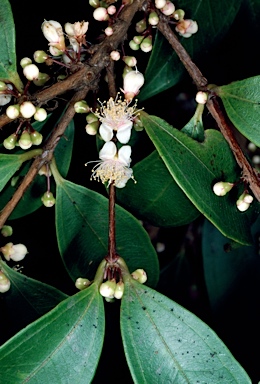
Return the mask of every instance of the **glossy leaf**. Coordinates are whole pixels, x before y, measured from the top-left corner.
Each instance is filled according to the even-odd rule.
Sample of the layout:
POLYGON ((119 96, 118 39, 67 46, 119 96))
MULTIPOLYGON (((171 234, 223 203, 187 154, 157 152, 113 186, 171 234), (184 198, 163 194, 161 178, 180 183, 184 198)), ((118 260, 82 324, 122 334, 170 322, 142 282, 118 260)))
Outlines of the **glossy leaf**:
POLYGON ((12 155, 0 154, 0 170, 1 174, 0 187, 0 191, 3 191, 2 190, 10 179, 20 167, 22 165, 23 161, 22 157, 19 155, 12 155))
MULTIPOLYGON (((74 281, 79 277, 85 277, 92 279, 101 260, 107 255, 108 233, 108 199, 97 193, 63 179, 56 180, 57 185, 56 196, 56 229, 59 248, 65 265, 70 275, 74 281)), ((146 232, 138 220, 122 208, 118 206, 116 208, 116 233, 117 251, 120 256, 124 258, 130 270, 132 271, 138 268, 144 268, 147 272, 149 278, 148 284, 152 286, 156 285, 159 273, 157 255, 146 232)))
MULTIPOLYGON (((260 270, 259 247, 260 218, 252 225, 252 233, 254 238, 254 242, 253 246, 235 246, 229 243, 225 237, 213 226, 206 220, 203 227, 202 248, 205 280, 211 305, 215 312, 224 305, 225 306, 234 301, 240 300, 239 311, 242 307, 242 297, 249 297, 253 307, 251 311, 256 311, 258 299, 259 278, 260 270), (256 288, 252 291, 252 285, 256 288), (255 300, 252 298, 255 294, 255 300)), ((246 299, 247 312, 249 304, 248 300, 246 299)))
POLYGON ((104 333, 104 312, 103 299, 99 293, 97 283, 92 286, 63 301, 58 306, 35 322, 30 325, 16 335, 0 348, 0 376, 2 381, 7 384, 20 384, 25 382, 50 384, 57 383, 72 383, 85 384, 90 383, 94 375, 102 349, 104 333))
POLYGON ((156 226, 165 227, 185 225, 198 218, 199 212, 176 183, 172 177, 159 156, 156 150, 153 153, 133 167, 134 176, 137 183, 128 182, 126 187, 117 191, 117 196, 120 203, 127 208, 131 210, 134 214, 156 226))
MULTIPOLYGON (((253 207, 250 208, 249 212, 242 213, 237 210, 235 202, 238 196, 234 196, 230 193, 223 197, 219 197, 214 194, 212 190, 213 185, 218 181, 225 181, 234 182, 239 179, 239 170, 234 159, 232 152, 220 132, 213 130, 209 130, 205 131, 205 141, 201 143, 195 141, 186 135, 171 126, 163 120, 157 117, 144 114, 142 120, 146 130, 163 160, 172 176, 199 211, 205 215, 224 235, 242 244, 251 244, 250 221, 250 216, 253 211, 253 207)), ((238 193, 237 189, 234 193, 238 193)))
POLYGON ((131 279, 125 283, 125 290, 121 305, 121 331, 126 357, 134 382, 138 384, 176 383, 180 384, 189 383, 208 383, 212 384, 227 383, 249 384, 251 382, 247 374, 234 358, 228 349, 213 331, 197 317, 176 303, 150 288, 146 287, 131 279))
POLYGON ((0 260, 0 267, 11 282, 11 288, 3 297, 10 321, 9 328, 15 333, 53 308, 60 302, 68 297, 66 294, 53 287, 28 277, 19 272, 18 272, 11 268, 4 262, 0 260))
POLYGON ((10 4, 8 0, 1 0, 0 7, 0 79, 6 79, 10 81, 15 84, 19 91, 22 91, 23 85, 17 72, 16 65, 16 60, 15 37, 15 27, 11 8, 10 4))
MULTIPOLYGON (((39 209, 42 205, 41 197, 45 192, 47 188, 47 181, 45 176, 37 175, 33 182, 29 187, 23 197, 20 201, 15 209, 11 214, 10 219, 16 219, 27 215, 39 209)), ((67 175, 71 161, 74 139, 74 124, 73 119, 66 129, 64 136, 60 140, 55 150, 54 155, 60 171, 63 176, 67 175)), ((11 197, 22 179, 29 169, 30 163, 26 168, 21 170, 18 174, 19 178, 17 185, 13 187, 10 185, 7 186, 0 196, 0 206, 4 207, 11 197)), ((38 127, 37 131, 38 130, 42 129, 38 127)), ((37 128, 34 126, 35 130, 37 128)))
POLYGON ((237 129, 249 140, 259 146, 260 146, 260 130, 259 126, 260 110, 260 76, 256 76, 240 81, 232 82, 231 84, 219 87, 213 90, 219 96, 220 96, 222 100, 228 116, 237 129))
MULTIPOLYGON (((193 59, 203 52, 203 56, 225 35, 232 24, 241 4, 241 0, 232 0, 228 2, 224 0, 218 1, 203 0, 199 2, 194 1, 180 0, 177 7, 185 10, 185 19, 197 20, 199 29, 198 32, 189 38, 180 38, 181 43, 193 59)), ((145 83, 138 97, 141 102, 177 84, 180 80, 186 70, 175 52, 160 32, 158 31, 155 38, 153 48, 145 74, 145 83)))

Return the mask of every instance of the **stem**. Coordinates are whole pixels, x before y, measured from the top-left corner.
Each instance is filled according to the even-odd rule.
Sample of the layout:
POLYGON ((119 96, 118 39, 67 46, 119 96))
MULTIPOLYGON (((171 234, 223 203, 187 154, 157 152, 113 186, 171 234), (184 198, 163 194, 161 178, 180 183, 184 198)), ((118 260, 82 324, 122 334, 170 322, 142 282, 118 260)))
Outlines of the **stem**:
MULTIPOLYGON (((251 190, 259 202, 260 200, 260 181, 256 172, 248 161, 234 136, 232 124, 223 112, 218 100, 214 97, 208 99, 207 106, 209 111, 215 120, 220 130, 230 147, 238 164, 242 170, 242 177, 249 185, 251 190)), ((208 87, 207 79, 204 77, 187 52, 178 40, 176 36, 168 24, 168 19, 158 11, 160 21, 157 27, 158 29, 168 41, 178 56, 199 90, 207 91, 210 94, 212 94, 210 87, 208 87)))
POLYGON ((109 187, 109 226, 108 247, 108 255, 106 258, 107 261, 112 264, 112 263, 116 262, 119 256, 116 253, 116 246, 115 225, 115 199, 116 195, 114 183, 111 183, 109 187))

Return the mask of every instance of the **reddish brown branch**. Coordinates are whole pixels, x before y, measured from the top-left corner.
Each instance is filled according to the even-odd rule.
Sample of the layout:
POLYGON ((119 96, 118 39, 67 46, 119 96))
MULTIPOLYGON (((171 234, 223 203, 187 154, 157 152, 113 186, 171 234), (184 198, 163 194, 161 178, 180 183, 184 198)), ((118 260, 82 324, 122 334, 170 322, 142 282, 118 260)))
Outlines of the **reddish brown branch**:
MULTIPOLYGON (((224 114, 220 105, 216 98, 209 98, 206 106, 217 123, 218 127, 228 143, 238 164, 242 170, 242 176, 248 183, 251 190, 254 194, 257 200, 260 201, 260 181, 257 174, 248 161, 234 136, 232 125, 226 115, 224 114)), ((161 32, 171 45, 180 59, 199 90, 211 92, 206 79, 192 60, 187 52, 180 43, 168 24, 167 18, 161 15, 160 16, 160 21, 158 25, 158 30, 161 32)))

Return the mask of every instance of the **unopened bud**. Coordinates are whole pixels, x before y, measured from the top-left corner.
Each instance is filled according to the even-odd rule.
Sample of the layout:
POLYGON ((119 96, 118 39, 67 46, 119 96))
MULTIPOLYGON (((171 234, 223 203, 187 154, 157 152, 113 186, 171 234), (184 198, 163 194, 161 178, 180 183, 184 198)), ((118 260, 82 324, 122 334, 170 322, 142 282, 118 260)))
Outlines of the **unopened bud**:
POLYGON ((116 286, 114 294, 114 297, 117 299, 121 299, 123 295, 124 291, 124 283, 121 281, 117 283, 116 286))
POLYGON ((113 28, 109 26, 110 27, 107 27, 104 31, 106 35, 107 36, 111 36, 113 33, 113 28))
POLYGON ((36 107, 29 101, 24 101, 20 106, 20 111, 21 115, 25 118, 30 118, 34 115, 36 111, 36 107))
POLYGON ((1 232, 2 236, 7 237, 11 236, 13 234, 13 230, 11 226, 7 225, 4 225, 1 230, 1 232))
POLYGON ((153 26, 157 25, 159 22, 159 18, 156 12, 154 11, 150 13, 148 19, 148 23, 153 26))
POLYGON ((233 183, 225 182, 220 181, 215 184, 214 184, 213 188, 213 192, 218 196, 224 196, 232 189, 234 185, 233 183))
POLYGON ((0 293, 4 293, 8 291, 9 290, 11 285, 10 281, 4 273, 0 270, 0 293))
POLYGON ((127 66, 132 67, 136 66, 137 64, 137 59, 133 56, 124 56, 122 59, 125 63, 127 66))
POLYGON ((106 8, 102 7, 99 7, 94 10, 93 15, 94 19, 98 21, 105 21, 109 19, 109 16, 106 8))
POLYGON ((99 291, 102 296, 106 298, 110 298, 110 299, 114 298, 114 295, 116 287, 116 283, 114 279, 105 282, 100 285, 99 291))
POLYGON ((133 37, 133 40, 136 44, 140 45, 144 38, 145 37, 141 35, 137 35, 133 37))
POLYGON ((30 81, 37 79, 39 75, 39 71, 38 67, 34 64, 29 64, 24 67, 23 72, 24 76, 30 81))
POLYGON ((99 122, 99 120, 97 116, 93 113, 89 113, 86 117, 86 120, 89 124, 95 122, 99 122))
POLYGON ((131 71, 125 75, 123 85, 123 90, 125 97, 126 100, 131 100, 138 94, 140 89, 144 83, 144 76, 138 71, 131 71))
POLYGON ((21 59, 20 64, 22 68, 24 68, 28 65, 32 63, 32 60, 30 58, 26 57, 25 57, 21 59))
POLYGON ((166 4, 166 0, 155 0, 155 5, 157 9, 159 9, 163 8, 166 4))
POLYGON ((198 104, 206 104, 208 97, 207 93, 205 92, 200 91, 198 92, 197 93, 195 99, 198 104))
POLYGON ((4 90, 8 89, 7 84, 2 81, 0 81, 0 92, 2 91, 6 91, 4 90))
POLYGON ((34 115, 34 119, 37 121, 41 121, 40 122, 44 121, 47 117, 47 112, 44 108, 40 108, 38 107, 37 106, 36 111, 34 115))
POLYGON ((30 137, 33 145, 40 145, 42 143, 43 137, 41 133, 35 130, 30 133, 30 137))
POLYGON ((129 42, 129 46, 132 50, 136 51, 139 50, 140 46, 140 45, 134 42, 134 40, 132 40, 129 42))
POLYGON ((3 144, 6 149, 11 150, 15 148, 17 141, 17 135, 14 133, 12 134, 4 140, 3 144))
POLYGON ((140 21, 136 23, 135 28, 136 32, 138 33, 142 33, 146 30, 147 26, 146 19, 144 19, 140 20, 140 21))
POLYGON ((84 100, 80 100, 82 101, 79 101, 74 104, 74 108, 76 113, 87 113, 91 110, 90 109, 86 101, 84 100))
POLYGON ((19 104, 14 104, 16 105, 11 105, 7 107, 6 111, 6 115, 11 119, 16 119, 20 114, 20 108, 19 104))
POLYGON ((142 131, 144 128, 144 126, 140 118, 138 116, 134 119, 133 123, 134 129, 137 131, 142 131))
POLYGON ((50 167, 45 164, 40 168, 40 171, 39 169, 38 173, 40 176, 43 175, 47 177, 50 177, 52 175, 50 167))
POLYGON ((93 8, 97 8, 101 5, 100 4, 99 0, 89 0, 90 7, 91 5, 93 8))
POLYGON ((173 15, 172 15, 175 20, 179 21, 184 19, 185 13, 183 9, 178 9, 174 11, 173 15))
POLYGON ((120 53, 117 51, 111 51, 110 56, 112 60, 117 61, 120 59, 120 53))
POLYGON ((84 278, 78 278, 75 283, 76 288, 80 290, 83 290, 87 288, 91 283, 88 279, 84 278))
POLYGON ((253 201, 253 197, 246 192, 244 192, 239 198, 236 203, 238 210, 242 212, 246 211, 249 207, 250 205, 253 201))
POLYGON ((86 133, 90 135, 96 135, 98 131, 99 125, 100 125, 99 121, 95 121, 95 122, 90 123, 86 125, 85 130, 86 128, 86 133))
POLYGON ((141 50, 146 53, 151 51, 152 49, 152 36, 150 35, 145 38, 144 39, 140 45, 141 50))
POLYGON ((143 284, 147 281, 147 276, 146 272, 142 269, 138 269, 134 271, 131 275, 133 278, 134 279, 143 284))
POLYGON ((164 7, 160 9, 163 14, 167 16, 169 16, 173 14, 175 10, 175 8, 174 4, 170 1, 167 0, 165 5, 164 7))
POLYGON ((47 192, 49 191, 45 192, 41 199, 41 200, 46 207, 52 207, 55 203, 56 200, 55 199, 51 191, 47 192))
POLYGON ((110 5, 107 9, 108 14, 110 15, 114 15, 116 12, 116 7, 114 5, 110 5))
POLYGON ((38 51, 35 51, 33 55, 34 59, 35 62, 39 63, 43 63, 47 60, 49 56, 48 55, 45 51, 41 50, 36 50, 38 51))
POLYGON ((33 80, 33 83, 37 86, 43 86, 50 78, 50 77, 47 73, 43 73, 39 72, 38 78, 33 80))
POLYGON ((18 143, 21 148, 25 150, 30 148, 31 147, 33 143, 32 142, 31 137, 28 131, 26 130, 24 130, 21 135, 19 140, 18 143))

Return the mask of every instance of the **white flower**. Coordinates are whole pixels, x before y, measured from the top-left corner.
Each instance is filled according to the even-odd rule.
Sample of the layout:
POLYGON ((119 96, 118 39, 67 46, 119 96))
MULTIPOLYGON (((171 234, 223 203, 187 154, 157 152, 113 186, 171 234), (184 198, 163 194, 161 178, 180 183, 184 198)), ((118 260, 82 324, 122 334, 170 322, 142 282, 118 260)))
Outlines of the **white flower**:
POLYGON ((133 172, 131 168, 129 168, 131 161, 131 147, 128 145, 122 146, 117 152, 117 148, 114 142, 110 141, 105 143, 99 153, 99 157, 101 160, 92 170, 92 174, 91 179, 101 181, 104 185, 104 183, 108 182, 108 187, 112 182, 118 188, 124 188, 127 182, 131 177, 133 180, 133 172))
POLYGON ((49 42, 49 45, 61 51, 63 51, 66 49, 64 36, 61 24, 56 21, 52 20, 47 21, 45 20, 42 24, 41 28, 43 33, 45 37, 49 42))
POLYGON ((75 22, 74 24, 68 23, 66 23, 64 27, 69 39, 70 43, 72 47, 75 52, 78 52, 81 45, 86 43, 85 39, 85 35, 88 29, 89 23, 84 21, 80 22, 75 22))
POLYGON ((102 104, 100 112, 95 113, 98 117, 102 124, 100 125, 99 132, 103 140, 107 142, 113 138, 114 132, 112 131, 117 131, 116 136, 120 143, 126 144, 129 140, 131 135, 131 131, 133 124, 133 116, 135 112, 136 104, 133 105, 133 107, 129 107, 129 102, 119 99, 114 100, 111 97, 106 103, 102 104))
POLYGON ((198 30, 198 26, 197 22, 190 19, 184 19, 179 21, 175 29, 180 35, 186 38, 190 37, 191 35, 196 33, 198 30))
POLYGON ((123 86, 123 91, 125 95, 125 99, 127 100, 131 100, 138 94, 141 87, 143 86, 144 82, 144 78, 143 74, 136 70, 137 71, 131 71, 127 73, 124 77, 123 86))

